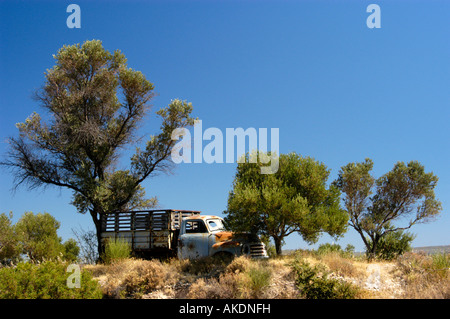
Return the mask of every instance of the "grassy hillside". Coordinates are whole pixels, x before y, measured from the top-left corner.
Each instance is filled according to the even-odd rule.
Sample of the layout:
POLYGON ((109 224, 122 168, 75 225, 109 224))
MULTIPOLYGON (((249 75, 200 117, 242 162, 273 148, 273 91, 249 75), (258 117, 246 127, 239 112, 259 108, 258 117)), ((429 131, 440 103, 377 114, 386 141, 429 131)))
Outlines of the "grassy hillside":
POLYGON ((235 298, 412 298, 450 298, 450 279, 449 274, 450 254, 427 255, 423 253, 408 253, 390 262, 382 261, 368 262, 362 258, 334 252, 323 254, 306 251, 298 251, 286 256, 265 260, 253 260, 243 257, 236 258, 229 264, 209 258, 193 261, 172 259, 167 261, 132 259, 126 259, 107 265, 88 265, 83 268, 92 273, 94 279, 98 281, 106 298, 196 298, 230 299, 235 298))

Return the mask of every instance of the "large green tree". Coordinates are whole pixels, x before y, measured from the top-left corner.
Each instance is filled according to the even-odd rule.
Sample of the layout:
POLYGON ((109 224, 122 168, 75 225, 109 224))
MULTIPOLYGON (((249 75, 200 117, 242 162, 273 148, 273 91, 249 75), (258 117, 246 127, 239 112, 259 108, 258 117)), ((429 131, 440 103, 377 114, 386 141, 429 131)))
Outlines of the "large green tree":
POLYGON ((358 163, 350 163, 342 167, 334 184, 341 189, 344 195, 344 204, 349 216, 349 225, 359 233, 371 258, 376 257, 381 240, 393 232, 398 234, 416 224, 432 221, 442 210, 441 204, 435 197, 434 191, 439 178, 431 172, 427 174, 423 165, 416 161, 412 161, 407 164, 399 161, 392 170, 377 179, 372 176, 373 162, 370 158, 358 163))
POLYGON ((295 153, 279 155, 279 170, 273 174, 260 174, 260 168, 263 164, 259 162, 255 163, 246 162, 238 164, 232 190, 229 194, 228 205, 225 218, 229 226, 236 231, 248 231, 271 237, 274 241, 277 254, 281 254, 281 248, 285 237, 295 232, 301 235, 304 240, 310 243, 316 242, 322 233, 326 232, 332 236, 339 236, 345 232, 348 218, 345 212, 340 206, 340 192, 337 187, 333 186, 328 187, 326 183, 330 172, 325 165, 309 157, 303 157, 295 153))
POLYGON ((154 87, 141 72, 128 68, 125 56, 118 50, 111 53, 103 47, 101 41, 93 40, 82 44, 63 46, 54 57, 56 65, 45 73, 45 83, 42 89, 37 92, 36 97, 45 111, 45 116, 34 113, 23 123, 16 124, 20 133, 19 137, 9 137, 10 150, 8 157, 2 164, 10 168, 15 176, 15 186, 25 183, 31 189, 43 186, 65 187, 73 191, 73 202, 79 213, 89 212, 96 227, 100 251, 100 215, 109 212, 155 206, 156 198, 145 198, 145 193, 141 183, 152 174, 170 169, 171 165, 170 154, 175 141, 171 139, 171 134, 174 129, 193 125, 194 119, 190 117, 193 105, 179 100, 174 100, 166 107, 156 112, 161 121, 160 131, 146 142, 144 146, 135 144, 143 138, 138 133, 138 129, 150 109, 149 102, 153 95, 154 87), (118 166, 121 151, 133 144, 137 147, 135 153, 130 159, 129 169, 118 169, 126 165, 122 160, 118 166))

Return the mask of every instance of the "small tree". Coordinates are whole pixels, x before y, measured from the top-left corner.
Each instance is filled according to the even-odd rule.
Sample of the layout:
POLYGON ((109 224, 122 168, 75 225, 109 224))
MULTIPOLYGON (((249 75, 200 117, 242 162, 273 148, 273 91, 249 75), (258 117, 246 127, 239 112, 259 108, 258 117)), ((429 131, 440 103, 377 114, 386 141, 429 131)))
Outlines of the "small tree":
POLYGON ((41 261, 45 259, 49 259, 56 258, 62 252, 61 247, 61 239, 57 234, 57 230, 60 226, 60 224, 54 217, 47 213, 39 213, 35 215, 31 212, 25 212, 15 226, 19 238, 23 248, 23 253, 27 255, 32 261, 41 261))
POLYGON ((62 255, 63 259, 70 262, 74 262, 77 261, 80 250, 80 248, 74 238, 70 238, 62 244, 62 255))
MULTIPOLYGON (((398 231, 389 232, 384 236, 381 237, 377 245, 376 257, 382 259, 387 260, 391 260, 401 255, 406 252, 411 251, 411 244, 416 235, 412 234, 403 230, 396 230, 398 231)), ((369 239, 369 244, 373 244, 370 241, 369 239)))
POLYGON ((57 234, 60 224, 54 217, 47 213, 39 213, 35 215, 31 212, 25 212, 14 226, 14 230, 18 239, 18 246, 22 248, 22 253, 27 255, 32 261, 42 261, 46 259, 54 259, 58 257, 72 261, 77 259, 79 248, 74 240, 70 239, 63 243, 61 239, 57 234))
POLYGON ((248 231, 271 237, 274 241, 277 254, 281 254, 281 249, 284 238, 296 231, 307 242, 313 243, 317 241, 321 233, 325 232, 333 236, 338 236, 345 232, 348 219, 345 211, 341 209, 339 202, 340 192, 335 186, 327 187, 326 182, 329 175, 329 171, 324 164, 309 157, 303 157, 295 153, 281 154, 279 158, 279 170, 273 174, 260 174, 261 162, 253 163, 245 162, 238 164, 236 175, 233 184, 233 188, 229 195, 226 222, 234 231, 248 231))
POLYGON ((349 225, 359 233, 365 245, 370 258, 376 257, 380 242, 388 234, 411 228, 414 224, 431 222, 441 211, 441 203, 435 199, 434 189, 439 178, 432 173, 426 173, 423 165, 416 161, 411 161, 406 165, 402 162, 398 162, 391 171, 376 180, 370 173, 373 167, 372 159, 366 159, 363 163, 351 163, 341 168, 335 184, 344 194, 345 207, 349 216, 349 225), (407 217, 411 219, 403 226, 395 226, 396 222, 407 217))

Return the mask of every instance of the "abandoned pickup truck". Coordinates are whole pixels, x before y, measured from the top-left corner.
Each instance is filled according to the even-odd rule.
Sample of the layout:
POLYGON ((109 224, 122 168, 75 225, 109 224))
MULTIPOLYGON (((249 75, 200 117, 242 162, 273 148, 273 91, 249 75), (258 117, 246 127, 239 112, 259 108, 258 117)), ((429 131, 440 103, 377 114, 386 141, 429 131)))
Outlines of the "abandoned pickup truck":
POLYGON ((246 233, 235 233, 225 230, 222 218, 210 215, 200 215, 199 211, 165 209, 166 210, 152 210, 112 213, 102 215, 102 230, 101 235, 103 246, 108 240, 119 238, 128 242, 136 256, 147 258, 165 256, 177 256, 182 259, 195 259, 210 256, 230 257, 244 255, 255 258, 267 258, 268 256, 264 245, 257 236, 246 233))

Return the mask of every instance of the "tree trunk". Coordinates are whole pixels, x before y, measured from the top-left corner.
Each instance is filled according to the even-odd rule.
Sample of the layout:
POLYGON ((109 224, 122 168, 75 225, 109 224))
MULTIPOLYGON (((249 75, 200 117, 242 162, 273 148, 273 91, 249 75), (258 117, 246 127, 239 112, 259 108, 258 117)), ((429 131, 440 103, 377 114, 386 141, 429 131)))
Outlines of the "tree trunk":
POLYGON ((380 238, 376 233, 375 235, 372 239, 371 246, 367 246, 368 256, 368 260, 371 261, 376 258, 377 252, 377 245, 380 238))
POLYGON ((103 256, 104 250, 104 248, 102 244, 101 235, 102 230, 101 219, 99 218, 100 214, 99 214, 94 210, 90 210, 90 213, 94 223, 96 229, 97 241, 98 260, 101 261, 103 256))
POLYGON ((376 235, 374 239, 369 233, 370 238, 371 236, 372 241, 370 243, 368 240, 365 236, 361 228, 354 226, 356 225, 351 225, 360 235, 366 248, 368 260, 370 261, 374 259, 372 258, 375 258, 376 250, 377 243, 379 238, 376 235))
POLYGON ((281 250, 282 244, 282 238, 273 236, 274 241, 275 245, 276 252, 277 256, 280 256, 282 253, 282 248, 281 250))

